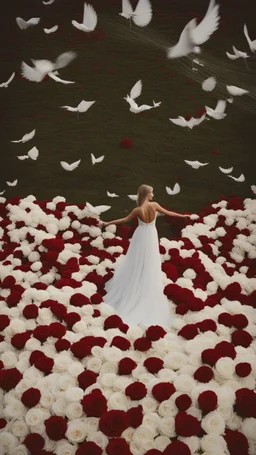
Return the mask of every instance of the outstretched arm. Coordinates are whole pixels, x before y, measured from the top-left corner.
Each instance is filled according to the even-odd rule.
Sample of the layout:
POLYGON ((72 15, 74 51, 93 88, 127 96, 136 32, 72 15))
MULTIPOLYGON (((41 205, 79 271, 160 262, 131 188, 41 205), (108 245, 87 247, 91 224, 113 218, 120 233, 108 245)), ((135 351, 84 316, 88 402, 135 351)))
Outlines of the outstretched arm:
POLYGON ((114 225, 125 223, 129 221, 135 217, 137 216, 137 208, 135 208, 130 214, 125 217, 120 219, 114 220, 107 222, 101 221, 102 228, 108 226, 112 224, 116 224, 114 225))
POLYGON ((164 214, 168 216, 171 216, 185 218, 190 218, 190 215, 185 215, 179 214, 175 212, 169 211, 160 206, 158 203, 154 203, 156 204, 156 210, 159 212, 164 214))

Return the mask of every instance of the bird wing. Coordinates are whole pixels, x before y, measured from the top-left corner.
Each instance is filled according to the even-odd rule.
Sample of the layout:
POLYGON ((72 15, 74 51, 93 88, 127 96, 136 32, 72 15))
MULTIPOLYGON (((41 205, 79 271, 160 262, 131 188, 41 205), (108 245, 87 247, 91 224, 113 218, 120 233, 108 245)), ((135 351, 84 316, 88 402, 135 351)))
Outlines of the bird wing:
POLYGON ((126 16, 128 18, 133 14, 133 10, 131 5, 129 1, 130 0, 122 0, 122 15, 126 16))
POLYGON ((7 84, 8 84, 13 80, 15 76, 15 72, 14 71, 6 83, 7 84))
POLYGON ((236 181, 237 182, 244 182, 245 180, 244 174, 242 174, 237 178, 230 175, 227 176, 229 177, 236 181))
POLYGON ((93 153, 91 153, 91 160, 93 165, 94 165, 96 161, 95 157, 93 153))
POLYGON ((71 107, 72 106, 68 106, 64 105, 66 106, 62 106, 59 108, 64 108, 69 111, 72 112, 77 112, 77 108, 71 107))
POLYGON ((256 39, 252 41, 249 36, 248 34, 248 30, 246 24, 244 24, 244 33, 250 48, 252 52, 255 52, 256 50, 256 39))
POLYGON ((89 202, 86 202, 86 206, 89 210, 98 215, 102 214, 101 213, 106 211, 110 209, 112 207, 110 206, 105 205, 95 206, 96 207, 92 206, 89 202))
POLYGON ((226 101, 224 100, 218 100, 215 110, 216 113, 224 113, 226 106, 226 101))
POLYGON ((19 17, 16 17, 16 22, 19 27, 23 30, 27 28, 28 26, 26 21, 19 17))
POLYGON ((95 162, 98 163, 103 161, 105 156, 103 155, 97 158, 95 158, 95 162))
POLYGON ((178 118, 174 119, 169 118, 170 121, 176 125, 184 127, 187 126, 187 123, 185 119, 184 118, 179 116, 178 118))
POLYGON ((139 1, 132 17, 134 22, 137 26, 143 27, 147 26, 150 22, 152 18, 152 8, 151 4, 149 0, 139 0, 139 1))
POLYGON ((70 164, 64 161, 61 161, 60 163, 63 168, 68 171, 72 171, 76 168, 77 168, 81 161, 81 159, 77 161, 70 164))
POLYGON ((218 13, 219 11, 219 5, 215 5, 215 0, 210 0, 210 1, 207 12, 202 20, 199 25, 195 26, 197 27, 192 30, 192 36, 194 43, 198 45, 202 44, 207 41, 212 34, 212 33, 218 29, 220 17, 218 13))
POLYGON ((57 82, 60 82, 64 84, 73 84, 74 82, 75 81, 70 81, 64 80, 56 76, 53 72, 49 72, 48 75, 50 77, 57 82))
POLYGON ((43 4, 47 6, 48 5, 52 5, 50 4, 54 3, 55 0, 50 0, 47 2, 43 1, 43 4))
POLYGON ((86 28, 90 30, 94 30, 97 24, 97 14, 94 8, 90 5, 84 2, 83 24, 86 28))
POLYGON ((226 86, 227 89, 230 94, 236 96, 242 95, 248 93, 249 93, 249 91, 236 86, 226 86))
POLYGON ((173 190, 169 187, 166 186, 166 192, 170 195, 174 195, 179 193, 180 191, 180 186, 177 182, 174 186, 173 190))
POLYGON ((180 36, 178 43, 174 46, 167 48, 167 58, 172 59, 172 58, 176 58, 184 56, 192 52, 193 48, 193 43, 191 37, 192 29, 197 26, 196 25, 196 20, 192 19, 184 28, 180 36))
POLYGON ((226 52, 226 54, 228 57, 229 58, 232 60, 234 60, 238 58, 238 56, 233 54, 231 54, 228 52, 226 52))
POLYGON ((131 99, 135 99, 141 95, 142 89, 142 81, 140 80, 138 80, 134 85, 131 90, 130 93, 130 97, 131 99))
POLYGON ((107 192, 107 196, 112 197, 118 197, 120 196, 115 193, 110 193, 108 190, 107 192))
POLYGON ((129 198, 134 201, 137 201, 137 195, 128 195, 129 198))
POLYGON ((35 145, 28 153, 27 156, 34 160, 36 160, 37 159, 39 155, 39 151, 35 145))
POLYGON ((251 185, 251 189, 254 194, 256 194, 256 185, 251 185))
POLYGON ((73 26, 80 30, 84 30, 83 29, 84 26, 76 21, 74 20, 71 21, 71 22, 73 26))
POLYGON ((131 98, 127 95, 128 96, 124 98, 129 104, 131 108, 137 109, 138 107, 137 103, 131 98))
POLYGON ((28 20, 27 23, 28 27, 30 25, 36 25, 40 22, 40 18, 32 18, 28 20))
POLYGON ((17 156, 18 159, 23 160, 27 159, 30 157, 27 155, 23 155, 21 156, 17 156))
POLYGON ((191 117, 191 118, 188 122, 189 125, 193 127, 194 126, 198 125, 205 119, 206 115, 207 114, 203 114, 201 117, 197 118, 191 117))
POLYGON ((85 112, 96 102, 94 101, 88 102, 84 100, 82 100, 77 107, 78 112, 83 113, 81 112, 85 112))
POLYGON ((227 174, 233 171, 233 167, 227 168, 223 168, 219 166, 220 171, 226 174, 227 174))
POLYGON ((66 67, 70 62, 76 58, 77 54, 78 53, 71 51, 67 51, 69 52, 65 52, 59 55, 54 65, 54 69, 60 69, 66 67))
POLYGON ((12 182, 6 181, 7 185, 10 186, 16 186, 18 181, 17 179, 12 182))
POLYGON ((194 161, 184 160, 188 165, 193 166, 193 165, 197 165, 200 163, 198 161, 194 161))
POLYGON ((43 79, 45 75, 46 74, 42 73, 35 68, 33 68, 28 65, 24 62, 22 62, 21 67, 21 75, 30 81, 37 82, 41 82, 43 79))
POLYGON ((51 28, 45 28, 43 29, 46 34, 49 34, 54 32, 57 31, 58 27, 58 25, 56 25, 51 28))
POLYGON ((32 130, 31 132, 27 133, 22 137, 22 141, 23 143, 27 142, 32 139, 35 135, 36 129, 32 130))

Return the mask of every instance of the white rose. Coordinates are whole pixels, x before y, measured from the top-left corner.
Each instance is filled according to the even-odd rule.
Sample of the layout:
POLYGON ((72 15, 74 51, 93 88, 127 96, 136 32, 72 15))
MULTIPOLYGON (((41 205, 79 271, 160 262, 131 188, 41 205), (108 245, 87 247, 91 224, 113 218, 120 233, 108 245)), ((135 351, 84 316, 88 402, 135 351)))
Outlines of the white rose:
POLYGON ((37 381, 42 378, 44 378, 44 374, 35 367, 33 366, 32 366, 26 370, 23 374, 23 379, 30 381, 32 381, 32 383, 36 385, 37 381))
POLYGON ((131 378, 127 377, 117 376, 115 380, 114 381, 114 390, 118 391, 122 391, 124 392, 127 386, 128 387, 132 382, 133 384, 133 380, 131 378))
POLYGON ((96 372, 94 373, 99 373, 101 369, 102 365, 102 360, 99 358, 94 357, 87 359, 85 364, 86 368, 90 370, 96 372))
POLYGON ((118 370, 118 365, 111 362, 104 362, 101 368, 100 374, 103 375, 105 373, 113 373, 117 374, 118 370))
POLYGON ((235 392, 231 387, 225 386, 221 386, 216 389, 216 392, 215 392, 218 398, 218 405, 220 406, 224 406, 232 408, 233 404, 235 403, 236 397, 235 392))
POLYGON ((20 420, 16 420, 11 424, 10 429, 10 430, 14 436, 19 437, 17 438, 25 439, 25 438, 29 432, 29 428, 28 427, 23 419, 18 419, 20 420))
MULTIPOLYGON (((87 437, 87 441, 91 441, 94 442, 100 447, 104 450, 109 442, 109 439, 100 431, 93 431, 89 433, 87 437)), ((122 434, 123 438, 124 433, 124 431, 122 434)))
POLYGON ((84 395, 84 391, 81 388, 77 387, 70 387, 65 393, 65 397, 67 401, 72 402, 80 402, 84 395))
POLYGON ((37 339, 32 337, 26 342, 25 347, 26 349, 30 351, 39 350, 41 350, 41 342, 37 339))
POLYGON ((144 413, 153 412, 157 410, 158 404, 157 400, 156 400, 152 397, 146 397, 141 400, 140 399, 140 404, 142 405, 144 413))
POLYGON ((51 408, 52 405, 55 399, 53 394, 51 392, 45 391, 41 394, 40 403, 43 408, 51 408))
POLYGON ((157 413, 154 412, 150 413, 152 412, 145 414, 143 417, 143 421, 142 423, 143 427, 147 427, 148 428, 154 433, 154 437, 158 435, 160 433, 158 432, 157 431, 157 427, 159 426, 161 419, 157 413))
POLYGON ((73 361, 70 365, 67 370, 70 375, 76 378, 78 375, 84 371, 84 368, 81 363, 77 361, 73 361))
POLYGON ((145 426, 141 425, 139 427, 135 429, 133 437, 133 440, 143 445, 148 441, 153 441, 153 440, 155 436, 155 432, 151 429, 145 426))
POLYGON ((164 338, 160 338, 159 340, 153 342, 152 345, 153 349, 155 349, 157 351, 163 351, 167 353, 168 351, 169 353, 169 342, 168 340, 164 338))
POLYGON ((84 423, 79 420, 81 419, 77 419, 75 420, 70 421, 72 422, 68 422, 68 427, 65 435, 70 442, 73 443, 79 443, 84 441, 87 435, 87 432, 84 423))
POLYGON ((57 354, 59 355, 55 355, 54 359, 54 363, 53 372, 59 373, 63 372, 67 370, 70 364, 70 359, 69 355, 57 354))
POLYGON ((13 335, 19 333, 25 332, 26 328, 25 329, 25 324, 23 320, 14 318, 14 319, 11 320, 9 325, 8 328, 9 329, 11 334, 13 335))
POLYGON ((242 418, 236 414, 237 413, 232 412, 230 417, 226 422, 226 426, 232 430, 239 430, 241 426, 242 422, 242 418))
POLYGON ((60 390, 65 391, 72 387, 75 387, 76 385, 76 378, 72 376, 67 373, 59 375, 58 382, 57 380, 56 386, 57 390, 60 390))
POLYGON ((15 391, 20 394, 24 394, 22 393, 25 391, 31 387, 33 387, 34 381, 22 379, 17 385, 15 388, 15 391))
POLYGON ((19 445, 18 445, 8 453, 11 455, 29 455, 30 453, 30 452, 26 447, 25 445, 21 444, 19 445))
POLYGON ((188 360, 188 356, 181 352, 172 352, 170 353, 164 357, 164 364, 165 368, 169 368, 173 370, 179 370, 182 366, 186 364, 188 360))
POLYGON ((132 373, 131 373, 134 378, 139 379, 143 376, 143 375, 148 374, 148 370, 142 365, 137 366, 135 369, 132 370, 132 373))
POLYGON ((160 416, 164 417, 168 416, 169 417, 174 417, 177 413, 177 408, 174 402, 170 400, 165 400, 161 402, 158 409, 158 412, 160 416))
POLYGON ((32 426, 40 424, 43 420, 43 415, 42 411, 38 408, 32 408, 28 410, 25 416, 25 420, 28 426, 32 426))
POLYGON ((44 446, 44 450, 49 451, 54 451, 56 446, 56 442, 52 440, 46 435, 44 435, 45 444, 44 446))
MULTIPOLYGON (((235 365, 234 360, 228 357, 222 357, 216 362, 215 367, 217 373, 223 378, 231 379, 235 371, 235 365)), ((216 378, 216 374, 215 372, 215 376, 216 378)))
POLYGON ((62 398, 59 398, 53 403, 52 408, 53 413, 60 416, 65 417, 66 413, 66 409, 67 405, 68 404, 66 400, 62 398))
POLYGON ((174 437, 176 436, 175 427, 175 421, 173 417, 164 417, 161 419, 158 429, 159 427, 159 432, 164 435, 170 437, 174 437))
POLYGON ((10 351, 6 351, 1 355, 1 359, 4 364, 4 368, 6 368, 6 369, 15 367, 18 359, 18 357, 14 352, 10 351))
POLYGON ((33 433, 37 433, 41 435, 45 434, 45 427, 44 423, 38 423, 40 424, 33 425, 32 430, 33 428, 33 433))
POLYGON ((22 373, 24 373, 30 366, 30 362, 26 359, 20 359, 16 364, 16 368, 22 373))
POLYGON ((83 412, 83 408, 81 404, 81 403, 74 402, 68 404, 66 410, 66 416, 71 420, 78 419, 82 416, 83 412))
POLYGON ((143 329, 138 326, 130 326, 126 333, 127 338, 131 341, 133 341, 143 336, 143 329))
POLYGON ((98 378, 101 385, 105 387, 113 387, 114 382, 116 378, 116 374, 112 373, 105 373, 98 378))
POLYGON ((39 310, 39 314, 37 318, 37 323, 43 325, 49 325, 52 321, 52 313, 50 309, 48 308, 40 308, 39 310))
POLYGON ((220 435, 211 433, 206 435, 202 437, 200 441, 201 447, 202 450, 212 452, 216 452, 223 451, 227 450, 227 445, 225 439, 221 436, 220 435))
POLYGON ((216 410, 218 412, 219 412, 225 421, 229 419, 231 417, 232 413, 232 408, 225 406, 218 406, 216 410))
POLYGON ((89 434, 98 430, 99 424, 99 419, 95 417, 85 417, 84 421, 85 429, 86 427, 86 432, 89 434))
POLYGON ((200 448, 200 438, 199 438, 195 436, 192 436, 188 437, 179 437, 179 441, 180 440, 186 444, 189 448, 192 454, 195 454, 200 448))
POLYGON ((194 417, 196 417, 200 422, 202 417, 202 412, 198 407, 192 406, 188 409, 188 413, 194 417))
POLYGON ((57 441, 56 445, 55 450, 56 455, 75 455, 75 453, 77 449, 77 445, 75 445, 75 446, 66 441, 62 439, 63 440, 57 441))
POLYGON ((162 381, 165 382, 173 382, 177 375, 178 374, 170 369, 164 368, 158 372, 157 377, 158 378, 162 381))
POLYGON ((105 360, 110 362, 117 363, 120 361, 123 356, 123 355, 122 351, 118 348, 114 346, 110 347, 103 348, 103 353, 105 360))
POLYGON ((161 435, 154 439, 154 448, 162 452, 165 450, 167 446, 172 442, 170 440, 167 436, 161 435))
POLYGON ((225 429, 225 422, 222 416, 216 411, 211 411, 213 412, 209 412, 205 417, 204 416, 201 422, 201 426, 206 433, 212 433, 220 435, 224 433, 225 429))
POLYGON ((4 451, 2 452, 7 454, 12 450, 18 445, 18 439, 13 435, 5 431, 2 431, 0 434, 0 446, 3 450, 4 451))
POLYGON ((242 433, 246 436, 246 438, 253 441, 254 442, 256 442, 256 419, 251 417, 249 418, 245 418, 243 422, 242 423, 241 429, 242 433))
POLYGON ((109 410, 117 409, 125 411, 129 410, 128 409, 128 402, 129 404, 127 397, 121 392, 114 392, 110 397, 108 401, 108 406, 109 410))
POLYGON ((196 385, 196 381, 190 376, 186 374, 181 374, 183 375, 180 375, 175 378, 173 383, 176 389, 176 390, 184 392, 184 393, 191 392, 196 385))
POLYGON ((22 402, 16 399, 12 398, 9 403, 5 407, 3 411, 4 416, 8 419, 23 417, 24 413, 25 415, 26 410, 25 406, 22 403, 22 402))

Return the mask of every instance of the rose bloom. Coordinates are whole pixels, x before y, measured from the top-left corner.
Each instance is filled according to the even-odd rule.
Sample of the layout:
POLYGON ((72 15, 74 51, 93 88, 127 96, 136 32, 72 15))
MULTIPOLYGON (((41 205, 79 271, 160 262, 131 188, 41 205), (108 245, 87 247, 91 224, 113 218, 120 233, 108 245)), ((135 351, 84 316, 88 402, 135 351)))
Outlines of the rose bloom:
POLYGON ((29 428, 28 427, 23 419, 18 419, 20 420, 15 420, 10 426, 10 430, 13 435, 17 437, 22 439, 22 440, 26 437, 29 432, 29 428))
POLYGON ((220 413, 216 411, 211 411, 213 412, 209 412, 205 417, 204 416, 201 422, 201 426, 206 433, 220 435, 224 433, 225 429, 225 422, 223 418, 220 413))
POLYGON ((84 441, 87 435, 86 427, 85 426, 83 422, 79 419, 75 419, 67 423, 66 438, 72 443, 80 443, 84 441))
POLYGON ((65 440, 59 440, 61 441, 57 441, 54 451, 56 454, 57 455, 74 455, 77 447, 65 440))
POLYGON ((110 410, 115 409, 119 409, 125 411, 129 410, 128 409, 128 400, 125 395, 121 392, 116 392, 111 394, 108 400, 108 409, 110 410))
POLYGON ((82 416, 83 412, 83 408, 81 404, 76 402, 71 402, 73 403, 69 403, 66 408, 66 416, 67 416, 69 420, 79 419, 82 416))
POLYGON ((126 413, 127 412, 116 410, 112 410, 104 413, 100 418, 99 424, 99 428, 106 436, 113 437, 119 437, 122 433, 128 426, 128 417, 126 413))
POLYGON ((109 439, 100 431, 92 431, 88 434, 87 439, 87 441, 91 441, 95 443, 104 450, 106 447, 109 441, 109 439))
POLYGON ((2 453, 9 453, 13 450, 15 449, 15 448, 18 444, 18 440, 14 435, 9 433, 5 431, 4 431, 0 433, 0 446, 2 449, 2 453))
POLYGON ((158 428, 160 433, 171 438, 176 436, 175 425, 175 421, 174 417, 165 416, 167 417, 163 417, 160 422, 158 428))

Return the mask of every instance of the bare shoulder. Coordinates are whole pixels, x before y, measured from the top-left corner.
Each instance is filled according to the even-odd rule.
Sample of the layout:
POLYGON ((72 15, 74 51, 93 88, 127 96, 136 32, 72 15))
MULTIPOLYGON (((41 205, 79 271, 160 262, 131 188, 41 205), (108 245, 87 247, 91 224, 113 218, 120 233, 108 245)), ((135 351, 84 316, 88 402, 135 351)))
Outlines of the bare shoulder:
POLYGON ((160 206, 156 201, 152 202, 151 203, 152 207, 156 210, 158 210, 160 206))

